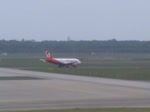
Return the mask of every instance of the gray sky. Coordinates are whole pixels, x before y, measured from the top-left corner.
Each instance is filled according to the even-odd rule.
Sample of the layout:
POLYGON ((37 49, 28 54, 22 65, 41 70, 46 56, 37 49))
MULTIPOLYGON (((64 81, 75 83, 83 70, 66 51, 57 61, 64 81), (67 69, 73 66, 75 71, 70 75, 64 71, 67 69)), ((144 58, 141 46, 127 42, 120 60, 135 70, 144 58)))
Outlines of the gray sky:
POLYGON ((73 40, 107 40, 111 39, 124 40, 150 40, 150 0, 0 0, 0 39, 4 39, 8 40, 15 39, 19 40, 23 39, 28 40, 34 39, 35 40, 66 40, 68 36, 73 40))

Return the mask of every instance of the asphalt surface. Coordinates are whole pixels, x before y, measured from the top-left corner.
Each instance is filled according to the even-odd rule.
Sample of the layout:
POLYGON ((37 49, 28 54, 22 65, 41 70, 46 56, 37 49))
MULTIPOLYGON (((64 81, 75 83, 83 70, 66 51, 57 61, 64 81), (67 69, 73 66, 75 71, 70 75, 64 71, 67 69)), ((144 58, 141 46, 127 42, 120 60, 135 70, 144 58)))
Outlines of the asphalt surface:
POLYGON ((61 74, 47 73, 12 69, 0 68, 0 110, 18 110, 27 109, 25 110, 32 109, 50 109, 73 108, 83 108, 116 107, 150 107, 150 83, 148 82, 132 81, 120 80, 100 78, 91 77, 77 76, 61 74))

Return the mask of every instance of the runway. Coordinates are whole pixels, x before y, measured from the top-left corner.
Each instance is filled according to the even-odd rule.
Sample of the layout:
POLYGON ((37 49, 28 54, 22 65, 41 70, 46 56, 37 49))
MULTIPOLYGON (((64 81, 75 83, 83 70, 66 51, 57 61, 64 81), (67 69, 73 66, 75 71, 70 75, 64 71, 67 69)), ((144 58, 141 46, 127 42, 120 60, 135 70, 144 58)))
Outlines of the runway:
POLYGON ((40 109, 50 109, 73 108, 83 108, 116 107, 150 107, 150 82, 131 81, 121 80, 110 79, 91 77, 77 76, 61 74, 49 73, 38 72, 21 70, 10 69, 4 68, 0 68, 0 110, 5 110, 40 109))

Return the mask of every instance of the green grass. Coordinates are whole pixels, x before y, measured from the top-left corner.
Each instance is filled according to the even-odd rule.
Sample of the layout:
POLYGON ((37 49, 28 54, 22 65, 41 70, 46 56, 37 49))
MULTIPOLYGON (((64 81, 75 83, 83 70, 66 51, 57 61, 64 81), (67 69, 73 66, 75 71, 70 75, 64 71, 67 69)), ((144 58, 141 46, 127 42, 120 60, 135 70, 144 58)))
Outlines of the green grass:
POLYGON ((91 76, 109 78, 121 79, 136 80, 145 80, 149 81, 150 79, 150 57, 149 59, 147 55, 140 55, 140 57, 135 56, 135 59, 133 54, 131 58, 131 56, 126 56, 125 54, 125 58, 120 57, 116 56, 111 58, 97 57, 91 58, 93 57, 84 57, 83 59, 83 55, 80 59, 82 62, 82 64, 77 68, 59 68, 57 67, 59 66, 48 63, 44 63, 40 61, 40 58, 42 57, 37 57, 37 55, 29 55, 29 57, 26 53, 26 57, 24 54, 24 57, 20 56, 22 54, 20 54, 15 56, 15 55, 7 57, 1 57, 0 62, 0 67, 5 67, 22 69, 39 71, 48 72, 59 73, 70 74, 86 76, 91 76))
MULTIPOLYGON (((150 108, 100 108, 98 109, 73 109, 59 110, 36 110, 22 111, 14 111, 17 112, 150 112, 150 108)), ((6 111, 9 112, 15 112, 13 111, 6 111)), ((5 111, 0 111, 1 112, 7 112, 5 111)))

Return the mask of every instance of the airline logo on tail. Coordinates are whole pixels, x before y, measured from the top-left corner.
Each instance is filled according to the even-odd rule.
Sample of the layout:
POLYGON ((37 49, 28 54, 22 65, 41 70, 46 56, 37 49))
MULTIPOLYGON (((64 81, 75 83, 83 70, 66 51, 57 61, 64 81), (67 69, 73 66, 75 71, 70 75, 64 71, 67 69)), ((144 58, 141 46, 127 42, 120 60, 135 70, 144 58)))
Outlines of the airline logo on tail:
POLYGON ((68 68, 70 66, 75 67, 79 66, 77 65, 82 63, 81 62, 79 59, 75 58, 53 58, 52 55, 51 55, 49 50, 47 50, 45 51, 46 55, 47 58, 43 61, 43 59, 40 59, 44 62, 45 60, 45 62, 54 63, 52 64, 57 64, 59 68, 63 66, 68 68))
POLYGON ((46 57, 48 58, 52 58, 52 57, 49 50, 46 50, 46 57))

